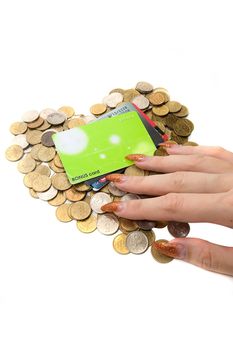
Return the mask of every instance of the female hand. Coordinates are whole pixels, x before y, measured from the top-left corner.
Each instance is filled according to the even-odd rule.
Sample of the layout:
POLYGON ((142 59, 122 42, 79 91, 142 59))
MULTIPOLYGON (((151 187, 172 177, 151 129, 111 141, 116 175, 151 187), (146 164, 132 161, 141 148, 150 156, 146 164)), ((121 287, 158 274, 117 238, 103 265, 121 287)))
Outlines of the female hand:
MULTIPOLYGON (((127 159, 133 160, 136 166, 142 169, 164 173, 144 177, 138 176, 127 176, 120 174, 112 174, 107 176, 108 180, 113 181, 118 188, 128 192, 147 195, 156 197, 144 199, 110 203, 102 207, 103 211, 113 212, 118 216, 131 219, 189 222, 209 222, 233 228, 233 153, 219 147, 187 146, 169 144, 163 144, 170 156, 166 157, 150 157, 139 154, 128 155, 127 159)), ((233 248, 217 245, 204 240, 193 238, 177 238, 166 244, 156 246, 162 253, 194 264, 209 270, 233 276, 233 248)))

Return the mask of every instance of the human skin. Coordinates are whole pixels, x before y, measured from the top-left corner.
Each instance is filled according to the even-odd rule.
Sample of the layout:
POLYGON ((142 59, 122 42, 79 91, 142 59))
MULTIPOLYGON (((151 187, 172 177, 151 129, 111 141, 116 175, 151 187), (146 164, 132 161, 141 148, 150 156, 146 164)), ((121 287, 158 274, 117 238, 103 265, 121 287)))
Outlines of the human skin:
MULTIPOLYGON (((127 176, 120 174, 111 174, 107 176, 108 180, 113 181, 118 188, 124 191, 140 194, 149 195, 151 198, 110 203, 103 206, 103 211, 112 212, 121 217, 132 219, 189 222, 205 222, 212 223, 233 228, 233 153, 219 147, 195 146, 183 146, 166 143, 162 145, 170 156, 160 157, 152 157, 136 154, 126 156, 127 159, 133 160, 136 166, 142 169, 163 173, 145 177, 137 176, 127 176)), ((233 248, 222 246, 197 238, 176 238, 165 244, 154 243, 159 250, 165 254, 188 262, 208 270, 233 276, 233 248)))

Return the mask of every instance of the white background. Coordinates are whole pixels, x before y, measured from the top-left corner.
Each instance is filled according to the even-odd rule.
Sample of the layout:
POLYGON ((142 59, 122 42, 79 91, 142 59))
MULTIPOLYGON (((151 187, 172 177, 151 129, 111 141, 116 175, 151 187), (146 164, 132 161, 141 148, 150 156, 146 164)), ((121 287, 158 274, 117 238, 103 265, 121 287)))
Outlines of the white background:
MULTIPOLYGON (((137 81, 144 80, 167 88, 173 98, 187 105, 190 110, 190 119, 196 124, 192 140, 204 145, 219 145, 232 150, 232 92, 233 70, 231 1, 136 1, 70 1, 50 1, 2 0, 0 7, 0 69, 1 173, 0 190, 1 196, 0 253, 0 350, 17 349, 31 350, 116 349, 232 349, 232 312, 233 278, 218 275, 178 261, 165 265, 157 264, 148 252, 141 256, 120 256, 112 250, 112 238, 96 233, 85 235, 77 231, 75 223, 63 224, 55 219, 55 209, 46 203, 31 198, 22 182, 23 175, 16 171, 16 165, 5 160, 4 153, 12 138, 8 130, 10 124, 20 119, 22 113, 28 109, 58 108, 62 105, 72 105, 78 113, 88 113, 91 105, 99 101, 112 89, 118 87, 127 88, 134 87, 137 81)), ((208 224, 192 224, 190 236, 203 238, 220 244, 233 245, 233 235, 230 229, 208 224)), ((158 238, 170 238, 166 230, 156 231, 158 238)))

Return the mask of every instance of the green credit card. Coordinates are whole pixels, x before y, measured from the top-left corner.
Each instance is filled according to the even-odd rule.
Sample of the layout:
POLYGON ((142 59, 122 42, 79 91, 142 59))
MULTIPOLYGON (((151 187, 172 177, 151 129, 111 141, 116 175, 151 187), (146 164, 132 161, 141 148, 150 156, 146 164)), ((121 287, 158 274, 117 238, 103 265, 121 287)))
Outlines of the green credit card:
POLYGON ((52 137, 64 167, 69 180, 73 185, 81 182, 134 164, 125 158, 126 154, 136 153, 140 153, 148 155, 153 155, 156 148, 151 138, 137 113, 134 111, 110 118, 103 119, 99 121, 54 134, 52 137))

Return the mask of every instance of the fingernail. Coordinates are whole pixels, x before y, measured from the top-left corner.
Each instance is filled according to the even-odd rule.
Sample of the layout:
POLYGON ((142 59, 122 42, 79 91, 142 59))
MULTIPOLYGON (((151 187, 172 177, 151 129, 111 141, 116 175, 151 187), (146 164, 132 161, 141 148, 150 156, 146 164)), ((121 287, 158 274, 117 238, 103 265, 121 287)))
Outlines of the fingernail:
POLYGON ((101 210, 105 212, 114 212, 118 211, 122 208, 122 204, 124 203, 120 202, 112 202, 107 204, 106 204, 101 207, 101 210))
POLYGON ((142 154, 130 154, 125 157, 126 159, 139 162, 144 160, 148 157, 146 155, 142 154))
POLYGON ((158 250, 165 255, 167 255, 176 258, 183 259, 185 256, 185 246, 179 243, 174 243, 156 242, 157 241, 153 242, 153 243, 156 249, 158 250))
POLYGON ((173 148, 174 149, 178 147, 180 147, 182 146, 174 143, 172 143, 168 141, 167 142, 163 142, 159 144, 159 146, 167 148, 173 148))
POLYGON ((108 174, 110 175, 106 175, 106 179, 113 182, 122 182, 126 180, 127 176, 126 176, 122 174, 108 174))

